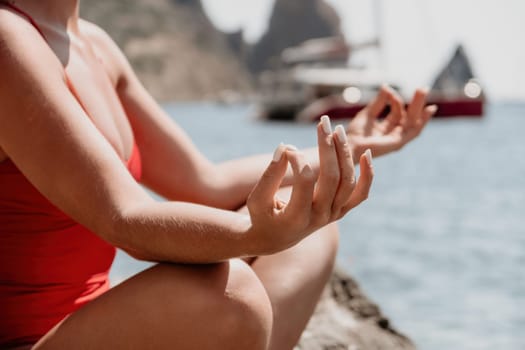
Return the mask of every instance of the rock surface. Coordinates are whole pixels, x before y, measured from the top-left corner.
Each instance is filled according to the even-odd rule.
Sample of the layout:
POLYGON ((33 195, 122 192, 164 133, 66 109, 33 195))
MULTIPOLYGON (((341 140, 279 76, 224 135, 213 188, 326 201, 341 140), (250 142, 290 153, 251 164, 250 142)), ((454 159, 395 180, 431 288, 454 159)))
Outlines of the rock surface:
POLYGON ((414 344, 405 336, 396 331, 385 316, 381 312, 378 306, 372 302, 364 295, 355 281, 349 276, 337 269, 326 288, 314 314, 295 350, 404 350, 415 350, 414 344))

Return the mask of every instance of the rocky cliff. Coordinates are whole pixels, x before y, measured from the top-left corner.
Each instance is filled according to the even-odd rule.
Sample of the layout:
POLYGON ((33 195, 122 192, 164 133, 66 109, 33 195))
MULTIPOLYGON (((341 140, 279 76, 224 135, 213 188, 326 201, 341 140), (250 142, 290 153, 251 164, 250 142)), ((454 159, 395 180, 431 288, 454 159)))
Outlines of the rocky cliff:
POLYGON ((229 90, 247 92, 251 91, 251 76, 239 58, 230 48, 226 35, 215 28, 206 16, 199 0, 89 0, 81 3, 81 16, 96 23, 106 30, 123 50, 146 87, 159 100, 191 100, 216 97, 220 91, 229 90))

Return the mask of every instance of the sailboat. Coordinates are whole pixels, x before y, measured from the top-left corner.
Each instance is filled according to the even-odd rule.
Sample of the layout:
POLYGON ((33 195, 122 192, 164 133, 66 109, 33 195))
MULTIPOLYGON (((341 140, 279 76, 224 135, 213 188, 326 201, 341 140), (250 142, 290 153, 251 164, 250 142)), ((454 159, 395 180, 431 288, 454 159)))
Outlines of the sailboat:
MULTIPOLYGON (((399 85, 386 79, 382 71, 364 67, 350 67, 348 62, 351 55, 361 50, 372 48, 381 49, 380 35, 366 42, 349 44, 340 38, 324 38, 309 40, 297 46, 285 49, 281 55, 279 68, 263 73, 260 78, 262 94, 260 102, 259 117, 270 120, 315 121, 325 114, 334 119, 345 119, 354 117, 376 94, 382 84, 386 83, 396 89, 400 90, 399 85)), ((435 117, 482 117, 484 108, 485 98, 481 85, 474 75, 468 58, 463 47, 459 45, 451 58, 437 76, 430 90, 428 104, 437 104, 438 108, 435 117)), ((380 26, 380 18, 376 18, 376 27, 380 26)), ((384 115, 389 111, 385 110, 384 115)))

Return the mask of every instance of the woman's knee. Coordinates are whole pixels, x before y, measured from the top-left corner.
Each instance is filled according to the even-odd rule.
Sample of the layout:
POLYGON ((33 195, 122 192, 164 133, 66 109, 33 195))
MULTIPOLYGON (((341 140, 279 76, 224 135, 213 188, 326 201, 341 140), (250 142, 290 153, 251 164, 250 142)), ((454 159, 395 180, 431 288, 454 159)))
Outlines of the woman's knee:
MULTIPOLYGON (((182 267, 188 290, 192 294, 187 296, 188 306, 195 308, 194 312, 199 313, 202 320, 199 325, 199 329, 215 337, 215 345, 220 344, 224 348, 265 349, 269 340, 272 324, 272 311, 270 302, 263 285, 249 266, 240 260, 232 260, 221 264, 182 267), (210 328, 206 330, 201 329, 203 325, 210 328)), ((161 264, 157 268, 161 277, 158 282, 159 288, 164 289, 163 299, 179 293, 170 293, 170 288, 177 289, 181 281, 178 277, 171 280, 178 282, 170 286, 169 274, 180 274, 180 265, 175 266, 167 264, 161 264)), ((180 308, 174 307, 173 312, 173 317, 180 317, 180 308)), ((164 307, 171 304, 169 300, 157 300, 164 307)))
POLYGON ((239 259, 229 261, 230 272, 226 292, 227 301, 224 306, 226 312, 231 312, 226 317, 231 326, 228 337, 231 342, 231 348, 254 349, 266 349, 270 338, 273 319, 272 308, 270 300, 262 283, 249 265, 239 259))

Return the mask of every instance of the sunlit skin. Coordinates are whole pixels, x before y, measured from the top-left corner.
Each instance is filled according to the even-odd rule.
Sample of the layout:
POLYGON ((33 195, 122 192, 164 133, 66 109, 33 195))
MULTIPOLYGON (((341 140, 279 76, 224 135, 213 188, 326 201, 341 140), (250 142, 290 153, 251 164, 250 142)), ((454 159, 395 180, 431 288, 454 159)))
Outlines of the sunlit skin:
POLYGON ((328 131, 324 123, 317 125, 318 147, 301 151, 280 145, 275 154, 261 155, 214 164, 198 151, 188 136, 181 130, 144 89, 124 56, 107 34, 94 25, 78 18, 78 0, 18 0, 16 5, 32 15, 44 33, 46 42, 29 22, 4 6, 0 6, 0 65, 2 69, 0 94, 0 161, 10 158, 39 191, 61 210, 105 240, 138 258, 159 263, 131 278, 67 317, 36 344, 24 348, 43 349, 292 349, 298 340, 332 271, 338 244, 338 232, 334 222, 367 198, 373 177, 373 164, 364 153, 367 148, 376 156, 399 149, 421 132, 433 112, 432 107, 425 107, 425 91, 418 91, 407 109, 393 90, 384 87, 374 101, 343 130, 328 131), (134 138, 140 149, 143 161, 143 185, 170 199, 162 202, 153 200, 129 174, 122 161, 130 156, 134 138), (64 68, 79 97, 80 102, 73 96, 64 79, 64 68), (392 111, 387 119, 378 122, 377 115, 388 104, 392 111), (356 180, 354 163, 360 165, 360 177, 356 180))

